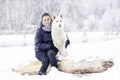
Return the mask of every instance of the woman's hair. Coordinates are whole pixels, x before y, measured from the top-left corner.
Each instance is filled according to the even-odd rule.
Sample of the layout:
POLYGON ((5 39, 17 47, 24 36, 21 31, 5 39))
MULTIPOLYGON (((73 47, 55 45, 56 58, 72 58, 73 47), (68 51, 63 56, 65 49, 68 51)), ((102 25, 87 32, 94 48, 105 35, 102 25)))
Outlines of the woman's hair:
POLYGON ((50 17, 49 13, 45 13, 40 17, 43 18, 45 16, 49 16, 50 17))
MULTIPOLYGON (((49 16, 51 18, 50 15, 49 13, 43 13, 41 17, 42 20, 43 18, 45 16, 49 16)), ((43 25, 41 20, 41 23, 39 23, 43 25)), ((52 23, 52 19, 51 19, 51 23, 50 24, 52 23)))

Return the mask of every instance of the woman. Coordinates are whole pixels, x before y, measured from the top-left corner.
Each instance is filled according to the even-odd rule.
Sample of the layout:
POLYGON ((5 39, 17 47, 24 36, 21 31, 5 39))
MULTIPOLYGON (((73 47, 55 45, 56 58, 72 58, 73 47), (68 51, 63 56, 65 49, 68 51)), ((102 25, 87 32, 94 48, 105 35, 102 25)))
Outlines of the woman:
MULTIPOLYGON (((35 39, 35 48, 36 58, 43 63, 42 64, 42 65, 39 71, 39 75, 45 75, 46 73, 47 68, 48 68, 50 62, 51 67, 53 67, 53 66, 57 68, 58 68, 56 57, 56 55, 58 51, 58 49, 54 46, 51 35, 51 25, 52 21, 49 14, 48 13, 44 13, 41 18, 42 18, 42 20, 40 24, 40 27, 37 29, 35 39)), ((69 43, 70 45, 70 42, 71 41, 67 40, 66 44, 66 48, 69 43)))

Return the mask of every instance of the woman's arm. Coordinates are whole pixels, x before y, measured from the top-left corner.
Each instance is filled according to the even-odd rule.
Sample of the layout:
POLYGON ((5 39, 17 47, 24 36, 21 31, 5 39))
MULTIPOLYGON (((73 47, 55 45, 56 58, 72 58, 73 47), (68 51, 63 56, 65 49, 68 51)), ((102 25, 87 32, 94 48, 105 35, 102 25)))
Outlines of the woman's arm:
POLYGON ((36 32, 35 39, 35 48, 42 50, 46 50, 50 49, 50 45, 48 44, 43 43, 42 41, 43 39, 42 40, 42 35, 39 27, 36 32))

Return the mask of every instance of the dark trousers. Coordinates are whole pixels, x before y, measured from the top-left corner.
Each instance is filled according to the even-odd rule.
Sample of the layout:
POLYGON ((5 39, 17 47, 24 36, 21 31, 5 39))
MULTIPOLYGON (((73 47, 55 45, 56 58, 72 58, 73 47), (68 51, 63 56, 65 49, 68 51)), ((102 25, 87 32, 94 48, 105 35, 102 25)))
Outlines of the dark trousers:
POLYGON ((56 54, 54 50, 48 50, 47 52, 41 51, 36 51, 36 58, 42 62, 42 65, 40 69, 40 72, 42 72, 44 73, 45 71, 45 74, 48 67, 50 62, 51 67, 52 66, 56 66, 54 67, 58 68, 57 61, 55 56, 56 54))

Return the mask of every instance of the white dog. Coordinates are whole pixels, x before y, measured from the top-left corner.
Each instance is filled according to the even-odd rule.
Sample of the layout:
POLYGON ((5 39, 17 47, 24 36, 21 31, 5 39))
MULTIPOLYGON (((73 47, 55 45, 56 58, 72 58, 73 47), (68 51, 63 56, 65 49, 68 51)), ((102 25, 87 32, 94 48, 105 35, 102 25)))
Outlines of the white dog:
POLYGON ((53 41, 53 45, 54 44, 57 49, 58 47, 59 52, 58 53, 58 58, 60 54, 61 55, 66 55, 67 52, 65 46, 67 38, 66 33, 64 31, 64 20, 62 15, 58 15, 60 16, 53 16, 52 29, 52 33, 51 31, 53 41))

